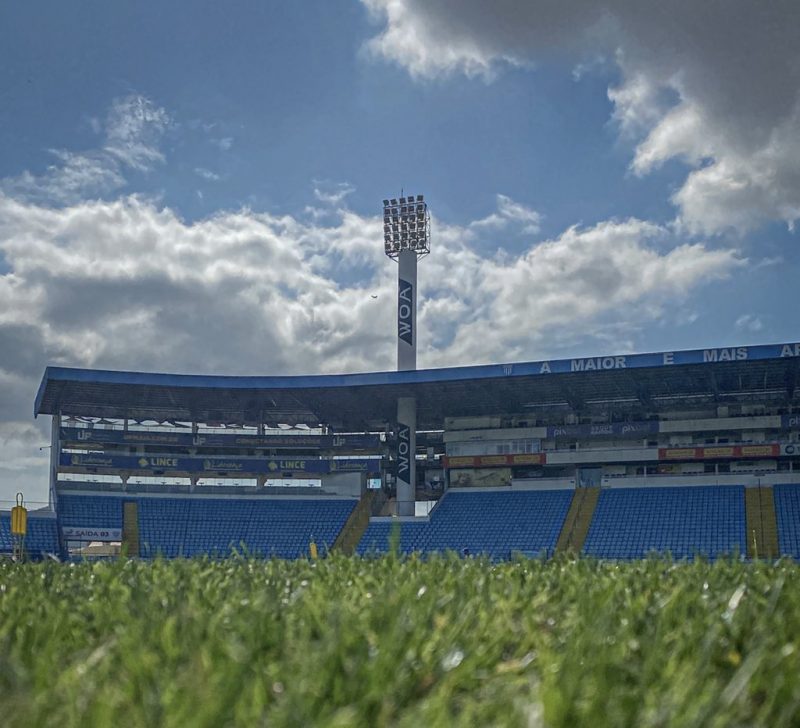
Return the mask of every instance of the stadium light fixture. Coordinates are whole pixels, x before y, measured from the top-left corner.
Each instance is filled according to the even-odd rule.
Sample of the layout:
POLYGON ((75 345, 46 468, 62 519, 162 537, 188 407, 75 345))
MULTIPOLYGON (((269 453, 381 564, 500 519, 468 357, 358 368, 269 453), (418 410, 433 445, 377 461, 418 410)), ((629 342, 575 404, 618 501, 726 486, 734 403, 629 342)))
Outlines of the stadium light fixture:
POLYGON ((385 254, 396 261, 401 252, 408 251, 416 253, 417 257, 422 257, 430 253, 430 216, 427 205, 422 195, 409 195, 383 200, 384 242, 385 254))

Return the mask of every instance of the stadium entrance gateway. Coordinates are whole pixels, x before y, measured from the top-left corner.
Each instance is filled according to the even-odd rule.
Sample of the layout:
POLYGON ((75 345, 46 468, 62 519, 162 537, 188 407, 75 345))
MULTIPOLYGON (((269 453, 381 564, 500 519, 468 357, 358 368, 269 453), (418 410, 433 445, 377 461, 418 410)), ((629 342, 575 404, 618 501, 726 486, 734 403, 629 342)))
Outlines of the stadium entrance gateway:
MULTIPOLYGON (((417 325, 416 307, 417 293, 417 260, 430 252, 430 215, 423 195, 402 196, 398 199, 383 199, 385 254, 398 262, 397 353, 397 371, 412 371, 416 369, 417 325)), ((397 419, 395 431, 396 453, 397 516, 415 516, 416 472, 416 397, 399 397, 397 404, 397 419)))

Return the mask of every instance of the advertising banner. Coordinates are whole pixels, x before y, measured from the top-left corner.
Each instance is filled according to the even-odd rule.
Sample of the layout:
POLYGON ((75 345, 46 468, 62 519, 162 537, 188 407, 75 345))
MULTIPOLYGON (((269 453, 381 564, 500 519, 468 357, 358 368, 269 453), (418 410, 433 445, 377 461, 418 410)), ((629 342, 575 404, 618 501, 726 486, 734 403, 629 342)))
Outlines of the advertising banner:
POLYGON ((570 437, 612 436, 625 437, 636 437, 659 432, 659 422, 627 422, 621 423, 552 426, 547 428, 547 438, 570 437))
POLYGON ((413 307, 414 303, 413 284, 409 281, 400 278, 398 288, 398 338, 410 346, 413 346, 414 337, 413 324, 414 326, 413 307))
POLYGON ((379 435, 363 434, 319 435, 262 435, 201 433, 195 434, 188 432, 157 432, 66 427, 61 427, 59 436, 63 442, 70 442, 91 444, 148 445, 161 445, 185 447, 275 448, 273 449, 308 448, 333 449, 339 448, 374 449, 381 447, 379 435))
POLYGON ((518 465, 540 465, 546 463, 546 455, 543 453, 531 453, 529 454, 501 455, 447 457, 443 459, 445 467, 450 468, 480 468, 503 467, 518 465))
POLYGON ((675 448, 659 448, 659 460, 699 460, 706 459, 775 457, 781 454, 781 446, 774 444, 766 444, 762 445, 722 445, 703 447, 675 448))
POLYGON ((451 487, 502 487, 511 485, 512 475, 511 468, 488 468, 486 469, 463 469, 453 470, 450 475, 450 483, 451 487))
POLYGON ((800 413, 794 413, 796 414, 785 415, 781 415, 782 427, 786 429, 800 429, 800 413))
POLYGON ((397 478, 406 483, 411 483, 410 470, 411 464, 410 441, 410 428, 406 425, 402 423, 398 423, 397 428, 397 448, 396 452, 397 470, 397 478))
POLYGON ((182 473, 238 473, 255 475, 262 474, 278 477, 285 473, 324 474, 334 472, 355 472, 380 473, 380 460, 376 458, 331 459, 293 458, 258 458, 184 457, 172 455, 153 455, 141 456, 109 455, 101 453, 61 453, 59 466, 81 469, 96 469, 135 472, 182 473))

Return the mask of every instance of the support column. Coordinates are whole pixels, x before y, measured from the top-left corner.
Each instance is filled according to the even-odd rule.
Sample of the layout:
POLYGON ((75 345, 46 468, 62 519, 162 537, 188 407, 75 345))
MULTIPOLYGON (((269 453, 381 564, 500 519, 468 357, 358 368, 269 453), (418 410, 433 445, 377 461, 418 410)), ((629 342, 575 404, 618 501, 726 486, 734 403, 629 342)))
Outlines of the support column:
POLYGON ((398 263, 398 302, 397 321, 398 327, 397 350, 397 367, 399 371, 416 369, 416 333, 417 267, 417 253, 412 250, 404 250, 399 254, 398 263))
POLYGON ((57 490, 58 472, 60 460, 60 443, 61 415, 59 413, 52 415, 51 422, 50 466, 50 472, 49 505, 54 511, 57 507, 57 490))
MULTIPOLYGON (((401 192, 399 199, 383 199, 383 209, 384 253, 398 263, 397 350, 397 372, 416 370, 417 335, 417 273, 418 259, 430 253, 430 216, 423 195, 405 195, 401 192)), ((414 516, 416 489, 416 428, 417 410, 415 397, 398 397, 397 420, 395 425, 397 477, 397 514, 403 516, 414 516)))
POLYGON ((397 434, 397 516, 415 516, 416 474, 415 452, 416 446, 416 399, 412 397, 400 397, 398 401, 397 434))
MULTIPOLYGON (((417 253, 412 250, 404 250, 398 256, 398 300, 397 323, 398 327, 397 350, 397 365, 398 371, 416 370, 416 345, 417 253)), ((416 475, 415 453, 416 447, 416 399, 409 397, 398 398, 397 438, 397 514, 401 516, 411 516, 415 515, 416 475)))

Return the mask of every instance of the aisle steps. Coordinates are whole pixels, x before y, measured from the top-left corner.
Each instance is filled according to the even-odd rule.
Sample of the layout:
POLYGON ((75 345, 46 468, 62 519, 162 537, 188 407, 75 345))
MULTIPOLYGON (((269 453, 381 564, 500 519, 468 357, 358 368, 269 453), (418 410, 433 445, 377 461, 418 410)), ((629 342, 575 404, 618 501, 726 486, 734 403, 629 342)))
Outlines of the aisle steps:
POLYGON ((369 490, 364 493, 357 506, 353 510, 342 528, 333 545, 331 550, 340 552, 347 555, 353 554, 369 524, 373 502, 377 491, 369 490))
POLYGON ((600 487, 577 487, 574 492, 571 504, 560 533, 556 546, 556 552, 570 552, 576 554, 581 552, 596 508, 600 493, 600 487))
POLYGON ((122 550, 122 552, 130 557, 140 557, 139 523, 138 522, 138 505, 136 501, 124 501, 123 506, 122 550))
POLYGON ((745 488, 746 521, 747 525, 747 554, 749 558, 760 558, 773 559, 778 557, 779 553, 777 523, 773 490, 771 486, 745 488))

